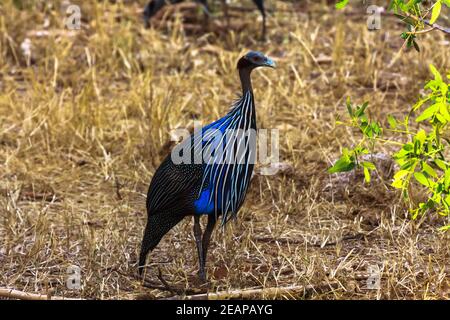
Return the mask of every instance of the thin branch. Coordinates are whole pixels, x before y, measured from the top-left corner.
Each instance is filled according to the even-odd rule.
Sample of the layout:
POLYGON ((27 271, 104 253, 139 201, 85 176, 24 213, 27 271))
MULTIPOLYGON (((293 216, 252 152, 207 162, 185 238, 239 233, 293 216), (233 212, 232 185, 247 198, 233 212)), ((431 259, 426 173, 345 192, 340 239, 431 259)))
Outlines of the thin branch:
POLYGON ((322 248, 326 246, 333 246, 345 241, 349 240, 362 239, 363 237, 367 235, 362 233, 358 233, 356 234, 352 234, 346 235, 340 238, 335 241, 331 242, 324 241, 320 243, 312 243, 306 240, 302 239, 277 238, 269 237, 261 237, 255 236, 255 240, 260 242, 273 243, 280 242, 278 243, 300 244, 307 244, 312 247, 318 247, 322 248))
POLYGON ((53 296, 45 294, 37 294, 25 292, 13 289, 5 288, 0 288, 0 297, 9 299, 28 300, 81 300, 83 299, 74 298, 70 298, 59 296, 53 296))
POLYGON ((182 297, 178 296, 162 299, 165 300, 177 300, 181 299, 192 300, 213 300, 236 299, 248 299, 254 297, 276 298, 284 296, 289 298, 296 297, 301 297, 316 292, 323 292, 336 290, 340 287, 340 283, 337 281, 325 282, 315 286, 311 285, 304 286, 300 285, 295 285, 283 287, 260 288, 224 291, 213 293, 208 293, 192 295, 182 297))
MULTIPOLYGON (((450 34, 450 28, 442 26, 436 23, 430 23, 430 21, 426 19, 423 19, 412 14, 405 12, 405 18, 410 18, 416 21, 421 22, 433 28, 429 30, 439 30, 447 34, 450 34)), ((397 16, 402 16, 400 15, 399 15, 397 16)))
POLYGON ((407 34, 417 35, 419 34, 423 34, 436 30, 436 28, 432 27, 432 28, 424 30, 419 31, 407 32, 407 34))
MULTIPOLYGON (((181 299, 192 300, 214 300, 237 299, 248 299, 258 297, 263 297, 269 299, 274 299, 284 297, 288 298, 303 297, 308 296, 314 293, 321 293, 330 292, 342 288, 346 290, 342 283, 337 280, 332 281, 324 281, 315 285, 293 285, 282 287, 259 288, 247 289, 240 289, 225 291, 221 291, 214 293, 207 293, 183 296, 176 296, 160 299, 161 300, 177 300, 181 299)), ((358 273, 349 278, 354 281, 364 281, 369 278, 370 274, 364 273, 358 273)))
POLYGON ((445 27, 435 23, 433 24, 431 24, 429 20, 425 19, 422 21, 429 26, 433 28, 441 31, 447 34, 450 34, 450 28, 445 27))

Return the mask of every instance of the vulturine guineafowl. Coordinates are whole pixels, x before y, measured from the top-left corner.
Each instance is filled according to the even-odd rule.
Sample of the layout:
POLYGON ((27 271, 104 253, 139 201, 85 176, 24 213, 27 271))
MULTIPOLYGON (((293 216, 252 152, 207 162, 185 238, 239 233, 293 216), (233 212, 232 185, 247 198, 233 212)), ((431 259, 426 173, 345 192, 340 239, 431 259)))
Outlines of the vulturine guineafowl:
POLYGON ((268 67, 275 68, 275 63, 260 52, 251 51, 239 59, 237 66, 242 88, 242 96, 233 105, 230 111, 222 118, 197 130, 173 149, 156 171, 150 184, 147 197, 147 208, 148 218, 142 242, 139 263, 139 273, 142 274, 148 252, 153 250, 164 235, 186 216, 194 216, 194 233, 199 259, 199 276, 201 280, 206 281, 205 267, 206 257, 211 235, 217 220, 221 217, 222 225, 226 224, 231 218, 236 216, 245 199, 252 174, 256 155, 256 119, 254 99, 250 75, 253 69, 260 67, 268 67), (201 215, 207 215, 208 221, 203 236, 200 224, 201 215))
MULTIPOLYGON (((143 13, 145 26, 148 27, 150 26, 150 19, 160 10, 167 4, 175 4, 185 1, 183 0, 151 0, 146 6, 143 13)), ((264 0, 252 0, 255 4, 260 12, 263 19, 262 30, 262 38, 265 39, 266 37, 266 13, 264 5, 264 0)), ((208 0, 195 0, 202 5, 206 13, 209 13, 208 0)), ((221 0, 224 2, 226 0, 221 0)))
MULTIPOLYGON (((150 27, 150 19, 158 12, 167 4, 175 4, 180 3, 185 1, 183 0, 150 0, 152 1, 148 2, 144 9, 143 14, 145 26, 146 28, 150 27)), ((207 0, 195 0, 198 2, 202 5, 205 11, 209 13, 209 9, 208 7, 207 0)))

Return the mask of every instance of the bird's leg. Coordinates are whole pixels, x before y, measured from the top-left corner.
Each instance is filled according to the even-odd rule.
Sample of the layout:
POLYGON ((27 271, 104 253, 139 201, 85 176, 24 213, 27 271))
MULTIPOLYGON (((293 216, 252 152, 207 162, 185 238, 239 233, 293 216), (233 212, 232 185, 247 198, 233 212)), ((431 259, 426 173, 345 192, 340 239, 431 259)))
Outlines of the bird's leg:
POLYGON ((211 13, 208 4, 207 0, 199 0, 200 3, 202 7, 203 13, 203 27, 207 30, 209 30, 209 20, 211 16, 211 13))
POLYGON ((211 16, 211 12, 209 7, 208 4, 207 0, 200 0, 200 3, 202 6, 203 11, 206 17, 209 18, 211 16))
POLYGON ((199 263, 199 276, 202 281, 206 281, 205 270, 205 265, 203 257, 204 257, 203 251, 202 238, 202 232, 200 224, 200 216, 198 215, 194 215, 194 227, 193 229, 198 253, 199 263))
POLYGON ((208 221, 207 225, 203 234, 202 242, 203 252, 203 260, 205 265, 206 265, 207 253, 213 229, 214 229, 216 223, 216 219, 215 215, 212 214, 208 216, 208 221))
POLYGON ((263 19, 263 23, 261 39, 263 41, 265 41, 266 37, 266 12, 264 4, 264 0, 253 0, 253 1, 257 7, 261 14, 263 19))
POLYGON ((262 37, 262 41, 266 41, 266 15, 267 14, 263 13, 263 24, 262 37))

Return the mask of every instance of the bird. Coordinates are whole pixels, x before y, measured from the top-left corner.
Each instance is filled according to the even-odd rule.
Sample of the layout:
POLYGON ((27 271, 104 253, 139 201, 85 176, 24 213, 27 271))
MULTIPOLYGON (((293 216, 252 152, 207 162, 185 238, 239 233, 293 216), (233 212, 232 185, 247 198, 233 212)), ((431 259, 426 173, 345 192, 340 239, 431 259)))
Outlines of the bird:
MULTIPOLYGON (((151 0, 146 6, 143 11, 144 23, 147 29, 150 25, 150 21, 153 16, 167 4, 175 4, 183 2, 185 0, 151 0)), ((263 20, 262 25, 262 39, 266 39, 266 12, 264 4, 264 0, 252 0, 260 12, 263 20)), ((199 2, 202 6, 206 14, 209 15, 210 12, 207 0, 196 0, 196 2, 199 2)), ((226 0, 222 0, 223 3, 226 3, 226 0)))
POLYGON ((242 91, 242 95, 234 102, 226 115, 219 119, 194 131, 190 136, 179 143, 162 162, 153 175, 148 190, 146 203, 147 213, 147 223, 143 234, 138 265, 138 272, 142 276, 148 253, 156 247, 164 235, 184 218, 190 216, 194 217, 194 225, 193 229, 197 250, 199 266, 198 277, 206 283, 206 274, 205 269, 207 252, 211 236, 217 222, 220 218, 223 228, 231 218, 235 218, 246 197, 256 157, 256 113, 251 78, 252 70, 261 67, 277 68, 275 62, 269 57, 258 51, 250 51, 239 59, 237 65, 242 91), (207 216, 207 223, 202 235, 200 216, 207 216))
MULTIPOLYGON (((147 4, 144 9, 143 13, 144 23, 146 28, 150 28, 150 21, 153 16, 158 12, 167 4, 175 4, 183 2, 185 0, 152 0, 147 3, 147 4)), ((195 0, 201 4, 203 8, 206 13, 209 13, 209 8, 207 2, 207 0, 195 0)))

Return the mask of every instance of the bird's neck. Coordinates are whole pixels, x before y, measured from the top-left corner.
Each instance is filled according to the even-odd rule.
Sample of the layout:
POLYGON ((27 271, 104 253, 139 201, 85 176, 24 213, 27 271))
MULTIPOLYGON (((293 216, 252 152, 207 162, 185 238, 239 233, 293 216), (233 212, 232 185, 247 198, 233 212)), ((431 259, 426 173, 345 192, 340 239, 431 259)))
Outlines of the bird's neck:
POLYGON ((241 84, 243 94, 245 95, 246 92, 253 92, 252 87, 250 73, 251 75, 251 69, 247 68, 244 68, 239 70, 239 73, 241 84))

